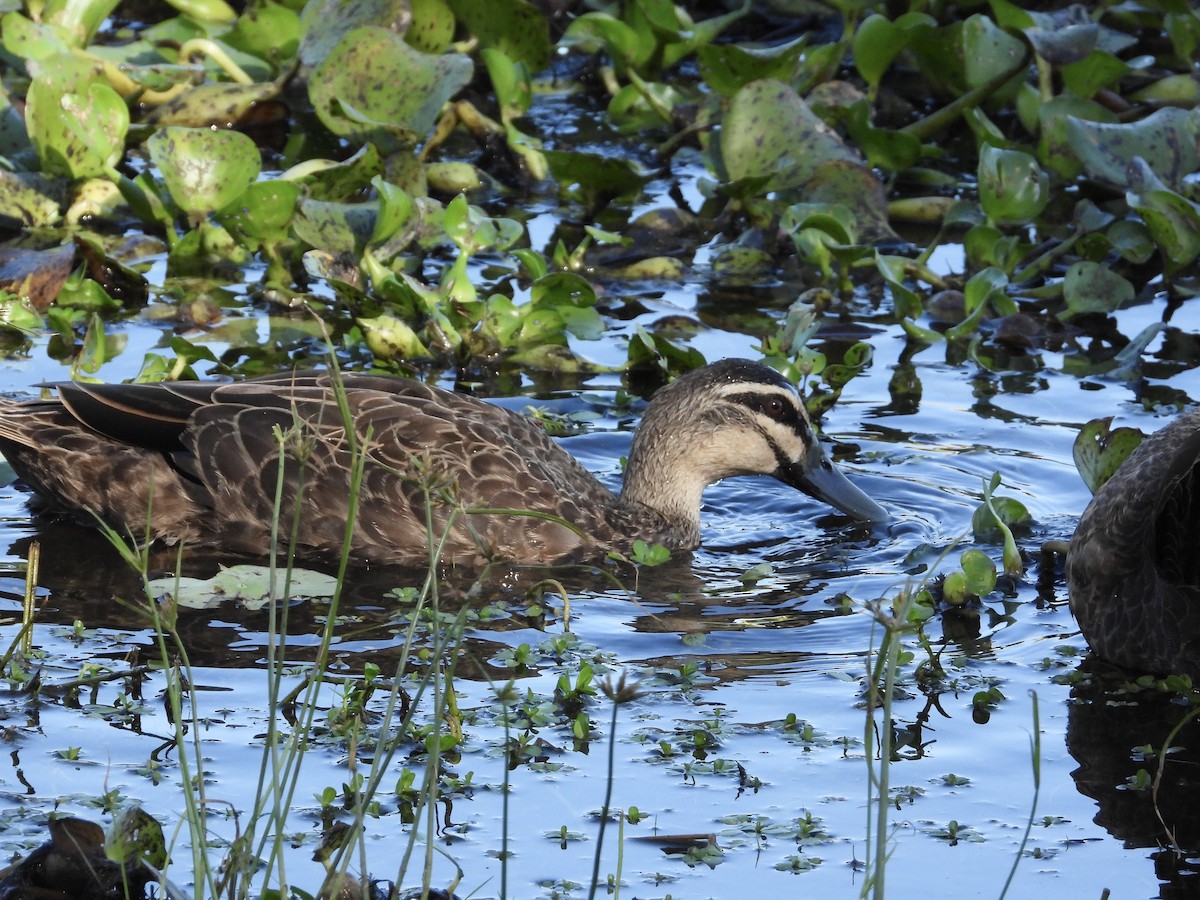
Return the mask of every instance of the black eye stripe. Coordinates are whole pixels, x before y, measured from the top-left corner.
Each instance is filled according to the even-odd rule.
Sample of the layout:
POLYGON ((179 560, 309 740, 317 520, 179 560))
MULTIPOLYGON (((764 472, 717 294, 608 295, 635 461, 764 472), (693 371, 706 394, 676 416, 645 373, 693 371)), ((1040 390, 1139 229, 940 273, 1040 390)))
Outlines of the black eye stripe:
POLYGON ((797 422, 800 418, 793 403, 778 394, 761 392, 745 392, 727 396, 727 400, 744 406, 756 412, 780 422, 797 422))

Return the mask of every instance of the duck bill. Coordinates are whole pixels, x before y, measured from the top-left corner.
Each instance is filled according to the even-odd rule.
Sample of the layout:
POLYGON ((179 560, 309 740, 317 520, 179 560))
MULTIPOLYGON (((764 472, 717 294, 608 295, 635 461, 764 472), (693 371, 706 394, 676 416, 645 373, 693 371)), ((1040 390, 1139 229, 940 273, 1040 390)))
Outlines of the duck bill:
POLYGON ((823 451, 814 446, 807 457, 782 469, 778 477, 786 483, 832 506, 857 520, 876 523, 885 522, 890 518, 887 511, 846 478, 844 474, 833 465, 823 451))

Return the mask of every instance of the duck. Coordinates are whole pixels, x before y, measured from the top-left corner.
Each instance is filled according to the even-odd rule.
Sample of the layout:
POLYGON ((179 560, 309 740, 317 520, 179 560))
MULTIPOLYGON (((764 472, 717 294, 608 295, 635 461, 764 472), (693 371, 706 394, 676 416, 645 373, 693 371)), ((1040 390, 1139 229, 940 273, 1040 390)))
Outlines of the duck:
POLYGON ((737 475, 768 475, 829 504, 857 521, 886 522, 888 513, 829 462, 794 385, 765 364, 728 358, 679 375, 653 395, 633 436, 620 493, 615 494, 548 435, 536 419, 471 396, 388 374, 305 371, 232 382, 202 381, 141 384, 57 383, 48 399, 0 401, 0 452, 44 506, 93 524, 102 522, 129 536, 262 557, 269 549, 273 520, 285 537, 293 524, 297 555, 335 557, 343 551, 348 519, 355 517, 347 548, 352 558, 370 564, 550 564, 629 552, 635 541, 689 551, 701 543, 700 496, 709 484, 737 475))
POLYGON ((1199 406, 1184 413, 1140 443, 1109 480, 1098 489, 1082 515, 1068 547, 1065 568, 1070 607, 1094 654, 1123 668, 1153 674, 1184 673, 1200 680, 1200 410, 1199 406))

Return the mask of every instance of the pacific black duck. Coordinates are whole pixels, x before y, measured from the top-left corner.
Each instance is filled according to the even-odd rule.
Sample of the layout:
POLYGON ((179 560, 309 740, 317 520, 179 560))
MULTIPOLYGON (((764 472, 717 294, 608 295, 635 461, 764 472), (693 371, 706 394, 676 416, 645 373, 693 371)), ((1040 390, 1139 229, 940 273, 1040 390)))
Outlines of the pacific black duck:
POLYGON ((772 368, 734 358, 686 373, 654 394, 634 438, 620 496, 614 495, 546 434, 534 420, 484 401, 407 379, 376 375, 342 375, 344 410, 326 372, 290 374, 236 383, 186 382, 141 385, 58 384, 56 399, 0 402, 0 449, 23 481, 38 495, 86 519, 97 515, 123 532, 254 555, 266 553, 278 486, 281 482, 284 535, 299 497, 298 542, 302 555, 336 556, 342 545, 350 505, 353 446, 361 447, 366 457, 351 551, 356 559, 381 563, 418 563, 428 560, 427 521, 440 541, 441 560, 475 564, 488 560, 532 563, 599 556, 611 549, 627 551, 638 538, 680 550, 699 545, 701 495, 705 487, 728 476, 767 473, 861 520, 883 521, 888 514, 832 466, 816 439, 795 388, 772 368))
POLYGON ((1187 673, 1200 678, 1200 410, 1192 409, 1144 440, 1096 494, 1082 516, 1068 550, 1066 570, 1071 607, 1089 644, 1098 655, 1125 667, 1151 673, 1187 673))

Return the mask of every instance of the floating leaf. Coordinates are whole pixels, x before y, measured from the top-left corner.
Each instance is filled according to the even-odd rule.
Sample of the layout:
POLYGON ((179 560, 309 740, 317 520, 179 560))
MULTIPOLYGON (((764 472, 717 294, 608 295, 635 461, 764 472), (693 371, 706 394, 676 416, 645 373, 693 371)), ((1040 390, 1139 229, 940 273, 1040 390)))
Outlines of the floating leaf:
POLYGON ((1080 476, 1093 494, 1112 476, 1143 439, 1142 433, 1136 429, 1127 427, 1111 428, 1112 417, 1090 420, 1080 431, 1073 444, 1073 457, 1080 476))

